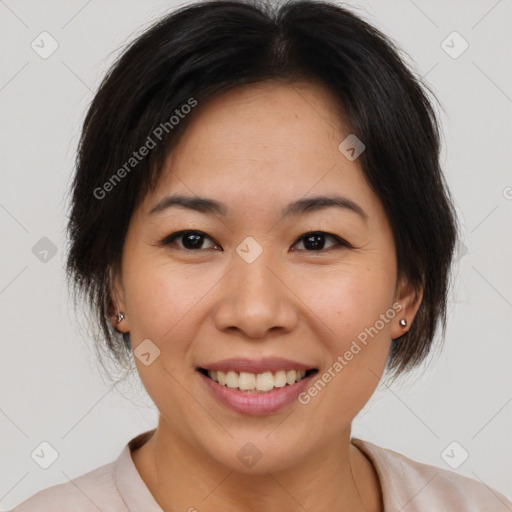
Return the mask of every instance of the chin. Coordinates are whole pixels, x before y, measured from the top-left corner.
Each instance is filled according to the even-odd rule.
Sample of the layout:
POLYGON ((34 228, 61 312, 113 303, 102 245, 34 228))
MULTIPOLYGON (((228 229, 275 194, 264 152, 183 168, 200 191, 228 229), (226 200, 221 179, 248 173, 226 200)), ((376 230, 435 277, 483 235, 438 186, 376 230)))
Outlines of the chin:
MULTIPOLYGON (((272 432, 272 428, 256 434, 236 435, 234 439, 230 438, 229 441, 217 442, 213 445, 201 447, 209 456, 209 457, 231 471, 243 474, 262 475, 272 472, 278 472, 294 467, 307 456, 307 448, 296 439, 282 431, 278 434, 272 432), (296 447, 301 446, 300 452, 296 447)), ((302 436, 303 440, 308 436, 302 436)))

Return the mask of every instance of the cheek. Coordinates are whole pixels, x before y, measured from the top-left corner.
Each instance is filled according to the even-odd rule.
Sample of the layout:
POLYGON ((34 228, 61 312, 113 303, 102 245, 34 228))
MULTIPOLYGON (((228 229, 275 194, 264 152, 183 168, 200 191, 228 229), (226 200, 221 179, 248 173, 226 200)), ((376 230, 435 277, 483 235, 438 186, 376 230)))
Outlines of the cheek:
POLYGON ((126 284, 127 306, 127 311, 130 316, 131 332, 139 339, 149 338, 154 339, 157 344, 166 344, 162 349, 172 347, 179 348, 179 339, 185 339, 179 333, 191 325, 191 319, 200 309, 199 305, 215 282, 215 276, 208 280, 209 273, 196 270, 192 273, 192 265, 190 271, 178 270, 167 264, 155 265, 139 265, 136 271, 131 274, 132 279, 128 279, 126 284), (196 278, 198 274, 204 276, 200 279, 196 278), (175 340, 171 344, 168 340, 175 340))
POLYGON ((330 287, 319 285, 310 296, 312 301, 311 308, 317 313, 321 323, 330 326, 329 330, 323 330, 322 341, 329 358, 322 373, 318 375, 304 398, 304 402, 317 401, 317 414, 336 425, 346 424, 354 418, 374 392, 385 367, 391 343, 391 327, 397 312, 392 308, 395 282, 393 273, 375 266, 353 267, 351 272, 345 271, 332 277, 330 287))
MULTIPOLYGON (((178 272, 168 264, 160 264, 154 261, 147 265, 135 265, 125 281, 127 313, 130 319, 130 333, 138 374, 147 392, 161 412, 179 409, 181 415, 186 414, 189 409, 194 407, 188 402, 190 397, 180 383, 185 382, 190 376, 189 352, 190 344, 196 334, 196 330, 201 323, 199 316, 201 300, 213 285, 185 272, 178 272), (156 345, 158 356, 147 366, 136 355, 143 350, 136 348, 147 339, 156 345)), ((176 420, 168 417, 168 421, 172 424, 176 420)))
POLYGON ((351 341, 357 339, 364 339, 364 334, 371 330, 372 334, 384 338, 389 337, 391 328, 391 321, 395 314, 393 307, 392 309, 395 283, 394 272, 375 266, 354 266, 350 270, 344 269, 329 276, 328 286, 323 279, 311 280, 305 288, 302 296, 308 297, 309 306, 330 329, 328 338, 329 344, 333 350, 344 351, 351 341), (374 325, 380 333, 375 334, 374 325), (386 316, 382 322, 382 315, 386 316))

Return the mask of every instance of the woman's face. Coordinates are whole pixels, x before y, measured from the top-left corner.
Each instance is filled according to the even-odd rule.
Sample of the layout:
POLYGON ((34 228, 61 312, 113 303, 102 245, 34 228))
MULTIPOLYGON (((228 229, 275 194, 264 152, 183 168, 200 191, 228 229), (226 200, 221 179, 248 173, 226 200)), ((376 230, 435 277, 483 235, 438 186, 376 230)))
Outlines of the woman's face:
POLYGON ((357 161, 348 160, 337 147, 349 134, 339 118, 332 96, 318 85, 268 82, 227 92, 201 106, 171 156, 155 192, 148 195, 132 217, 124 247, 121 272, 116 281, 114 296, 126 318, 120 326, 130 333, 138 370, 145 388, 161 413, 167 434, 193 451, 238 471, 265 472, 294 466, 309 457, 330 450, 350 431, 350 423, 371 396, 384 369, 392 339, 405 333, 398 320, 405 317, 412 322, 411 297, 397 290, 396 256, 392 232, 380 201, 367 183, 357 161), (220 210, 172 205, 170 198, 179 195, 194 200, 205 198, 220 205, 220 210), (319 196, 339 199, 337 206, 301 208, 300 203, 319 196), (318 370, 293 385, 303 375, 292 370, 318 370), (195 232, 172 238, 173 233, 191 230, 195 232), (224 370, 220 373, 205 375, 206 371, 224 370))

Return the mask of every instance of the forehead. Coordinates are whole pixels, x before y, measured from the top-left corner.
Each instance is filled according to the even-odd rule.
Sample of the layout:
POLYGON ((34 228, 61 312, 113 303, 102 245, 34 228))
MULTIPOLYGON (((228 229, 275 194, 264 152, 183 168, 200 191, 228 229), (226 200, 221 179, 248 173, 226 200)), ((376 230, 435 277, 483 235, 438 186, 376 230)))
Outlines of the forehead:
MULTIPOLYGON (((310 82, 287 83, 276 81, 268 81, 263 83, 247 85, 223 93, 201 105, 174 153, 176 159, 193 146, 196 153, 202 157, 200 149, 206 149, 217 159, 229 159, 240 154, 260 161, 267 156, 269 160, 281 157, 283 159, 306 153, 309 158, 320 158, 328 146, 331 150, 336 149, 344 133, 348 132, 347 124, 338 113, 340 109, 334 97, 325 87, 310 82), (310 144, 303 144, 307 138, 310 144)), ((188 159, 194 155, 187 154, 188 159)))
POLYGON ((342 117, 336 98, 323 86, 307 82, 287 83, 272 81, 237 88, 221 94, 197 107, 194 116, 177 145, 168 157, 162 176, 147 206, 172 191, 211 197, 221 197, 224 202, 242 206, 257 203, 262 208, 271 208, 274 203, 290 202, 308 194, 323 194, 336 192, 350 195, 371 210, 372 193, 357 162, 348 160, 338 149, 339 144, 350 134, 349 124, 342 117))

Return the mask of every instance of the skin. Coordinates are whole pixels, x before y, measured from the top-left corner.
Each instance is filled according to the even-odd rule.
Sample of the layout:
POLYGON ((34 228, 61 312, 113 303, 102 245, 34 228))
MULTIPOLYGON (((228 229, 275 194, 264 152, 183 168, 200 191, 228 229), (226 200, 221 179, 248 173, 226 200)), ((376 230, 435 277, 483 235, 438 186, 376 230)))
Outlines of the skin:
POLYGON ((382 495, 373 464, 350 442, 351 422, 372 395, 383 372, 392 340, 406 332, 398 320, 406 318, 410 327, 422 297, 404 283, 397 284, 396 254, 392 231, 379 198, 368 185, 357 161, 350 162, 337 148, 350 132, 338 113, 334 98, 320 85, 306 82, 290 84, 272 81, 231 90, 196 108, 192 121, 169 158, 156 190, 146 196, 130 221, 121 266, 114 279, 113 300, 126 319, 116 328, 131 335, 133 350, 148 337, 160 349, 160 356, 147 366, 135 359, 142 383, 161 413, 155 435, 132 455, 135 466, 162 509, 216 511, 235 507, 239 511, 382 511, 382 495), (232 411, 211 395, 195 368, 229 357, 284 357, 326 371, 366 327, 371 326, 397 302, 404 307, 307 406, 296 401, 273 415, 251 416, 232 411), (304 196, 339 194, 357 203, 366 212, 366 219, 347 209, 332 207, 280 220, 281 207, 304 196), (172 207, 155 214, 149 212, 162 199, 173 192, 223 201, 229 209, 226 216, 172 207), (206 233, 200 249, 185 249, 186 236, 165 247, 158 243, 168 235, 188 228, 206 233), (302 236, 311 231, 329 232, 349 242, 353 247, 336 246, 336 241, 325 234, 325 249, 315 251, 302 236), (249 235, 263 248, 260 256, 249 264, 237 254, 236 247, 249 235), (247 442, 253 443, 263 456, 251 469, 243 466, 236 454, 247 442))

